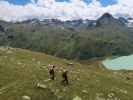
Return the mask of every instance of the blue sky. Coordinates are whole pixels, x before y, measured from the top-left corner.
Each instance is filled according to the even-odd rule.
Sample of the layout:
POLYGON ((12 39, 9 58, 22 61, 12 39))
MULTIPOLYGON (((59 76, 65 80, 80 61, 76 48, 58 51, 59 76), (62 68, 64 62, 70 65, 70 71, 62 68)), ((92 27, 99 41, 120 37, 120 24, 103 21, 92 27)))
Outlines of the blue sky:
POLYGON ((18 5, 24 5, 30 2, 30 0, 5 0, 8 1, 11 3, 18 5))
MULTIPOLYGON (((11 3, 18 5, 24 5, 31 2, 31 0, 6 0, 9 1, 11 3)), ((117 3, 117 0, 99 0, 102 5, 105 6, 112 5, 117 3)), ((83 0, 88 4, 93 0, 83 0)), ((69 0, 55 0, 59 2, 60 2, 64 1, 69 2, 69 0)))

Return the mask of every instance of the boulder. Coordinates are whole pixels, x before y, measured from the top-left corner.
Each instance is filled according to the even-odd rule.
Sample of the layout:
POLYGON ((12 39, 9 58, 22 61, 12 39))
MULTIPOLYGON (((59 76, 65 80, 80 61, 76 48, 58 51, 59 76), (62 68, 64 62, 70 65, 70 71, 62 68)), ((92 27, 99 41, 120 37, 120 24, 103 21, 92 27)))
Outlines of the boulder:
POLYGON ((82 100, 79 96, 75 96, 72 100, 82 100))
POLYGON ((45 84, 37 83, 37 87, 39 88, 46 89, 47 87, 45 84))
POLYGON ((31 97, 30 96, 24 95, 23 97, 22 95, 22 100, 31 100, 31 97))

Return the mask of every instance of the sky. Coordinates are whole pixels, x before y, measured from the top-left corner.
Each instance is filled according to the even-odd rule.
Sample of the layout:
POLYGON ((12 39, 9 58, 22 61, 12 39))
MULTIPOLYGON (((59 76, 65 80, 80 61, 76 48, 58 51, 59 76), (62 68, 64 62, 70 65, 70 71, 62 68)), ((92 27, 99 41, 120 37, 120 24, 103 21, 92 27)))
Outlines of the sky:
POLYGON ((87 19, 94 20, 98 18, 103 14, 106 12, 110 13, 111 14, 115 17, 121 17, 119 16, 126 17, 133 17, 133 0, 0 0, 0 20, 13 21, 21 21, 29 19, 37 18, 41 20, 48 18, 54 18, 62 20, 68 20, 83 19, 87 19))
MULTIPOLYGON (((32 0, 5 0, 13 4, 20 5, 24 5, 32 2, 30 1, 32 0)), ((104 6, 113 5, 111 4, 116 4, 117 2, 117 0, 99 0, 102 5, 104 6)), ((71 2, 68 0, 55 0, 58 2, 71 2)), ((92 0, 85 0, 83 1, 87 3, 87 4, 91 3, 92 0)))

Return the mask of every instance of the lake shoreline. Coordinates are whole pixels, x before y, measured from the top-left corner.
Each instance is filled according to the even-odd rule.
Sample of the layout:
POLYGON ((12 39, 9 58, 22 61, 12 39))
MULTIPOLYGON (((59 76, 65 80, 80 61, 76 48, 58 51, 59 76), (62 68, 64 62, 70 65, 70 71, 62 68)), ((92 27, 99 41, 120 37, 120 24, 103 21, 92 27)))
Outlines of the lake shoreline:
POLYGON ((102 61, 103 66, 110 70, 133 70, 133 54, 132 54, 128 56, 121 56, 109 57, 102 61))

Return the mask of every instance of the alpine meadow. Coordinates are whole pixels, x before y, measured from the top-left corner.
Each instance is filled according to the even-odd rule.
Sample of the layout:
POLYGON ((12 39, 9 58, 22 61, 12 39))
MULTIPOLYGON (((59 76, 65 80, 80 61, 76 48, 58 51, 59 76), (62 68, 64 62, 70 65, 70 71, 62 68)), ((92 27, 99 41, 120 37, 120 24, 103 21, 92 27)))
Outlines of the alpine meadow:
POLYGON ((133 30, 133 0, 1 0, 0 3, 0 100, 133 100, 133 30))

